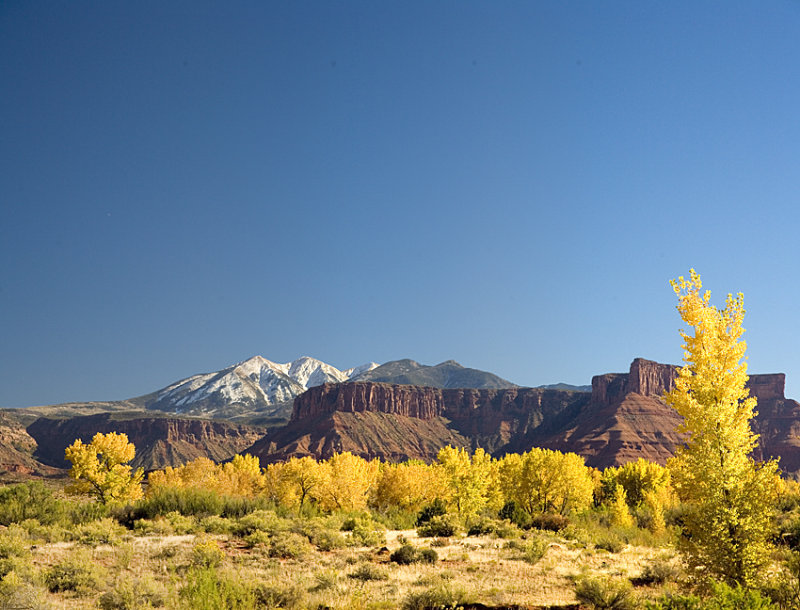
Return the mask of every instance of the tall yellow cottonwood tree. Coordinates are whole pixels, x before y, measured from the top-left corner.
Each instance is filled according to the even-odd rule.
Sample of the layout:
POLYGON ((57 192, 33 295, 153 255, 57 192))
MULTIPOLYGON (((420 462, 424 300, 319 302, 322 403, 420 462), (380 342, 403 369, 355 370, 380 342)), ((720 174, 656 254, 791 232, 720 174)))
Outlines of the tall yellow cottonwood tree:
POLYGON ((123 503, 133 501, 142 497, 141 483, 144 471, 140 468, 132 473, 131 466, 126 464, 135 457, 135 446, 128 441, 127 435, 112 432, 107 434, 97 433, 89 444, 85 444, 79 439, 65 450, 65 458, 73 464, 68 475, 75 481, 66 490, 72 493, 86 493, 94 496, 99 501, 105 504, 123 503))
POLYGON ((666 395, 666 400, 685 419, 680 431, 688 433, 687 445, 679 450, 670 467, 676 492, 690 510, 685 520, 685 548, 689 562, 700 574, 751 587, 758 579, 759 571, 768 560, 769 549, 768 536, 772 511, 779 488, 776 462, 755 463, 750 455, 758 440, 750 426, 757 400, 748 396, 742 322, 745 313, 742 294, 727 296, 725 309, 718 309, 710 304, 710 292, 701 293, 701 277, 692 269, 689 280, 681 277, 671 283, 679 301, 677 308, 684 322, 693 328, 693 334, 682 331, 685 366, 680 369, 673 391, 666 395))

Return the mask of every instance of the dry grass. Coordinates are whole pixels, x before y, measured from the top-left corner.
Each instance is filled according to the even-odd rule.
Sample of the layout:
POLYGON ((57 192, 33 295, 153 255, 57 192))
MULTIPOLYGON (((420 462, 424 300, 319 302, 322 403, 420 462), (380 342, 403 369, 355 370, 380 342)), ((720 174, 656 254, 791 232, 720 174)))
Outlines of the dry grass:
MULTIPOLYGON (((389 553, 407 542, 419 548, 429 547, 433 539, 420 539, 414 530, 387 532, 387 547, 383 549, 350 547, 326 552, 315 551, 299 560, 270 558, 264 549, 246 548, 240 539, 224 535, 213 536, 225 554, 220 569, 240 574, 248 583, 265 583, 271 586, 300 587, 306 592, 305 602, 308 607, 323 605, 333 608, 398 608, 409 594, 444 585, 467 592, 470 600, 492 606, 512 605, 551 606, 575 603, 574 578, 579 575, 638 577, 646 565, 664 553, 662 549, 629 546, 615 554, 586 547, 553 536, 542 559, 533 564, 520 559, 518 550, 507 548, 507 541, 489 536, 477 537, 456 537, 438 542, 435 548, 440 560, 435 564, 397 565, 389 561, 389 553), (379 568, 388 578, 372 580, 347 577, 367 562, 379 568)), ((95 595, 84 597, 46 593, 53 608, 96 608, 101 594, 125 580, 139 582, 143 579, 160 591, 164 608, 180 608, 177 591, 182 584, 183 573, 191 563, 196 535, 128 537, 117 546, 101 545, 88 550, 93 562, 105 569, 106 582, 95 595)), ((39 575, 82 547, 75 543, 55 543, 36 546, 31 556, 34 569, 39 575)))

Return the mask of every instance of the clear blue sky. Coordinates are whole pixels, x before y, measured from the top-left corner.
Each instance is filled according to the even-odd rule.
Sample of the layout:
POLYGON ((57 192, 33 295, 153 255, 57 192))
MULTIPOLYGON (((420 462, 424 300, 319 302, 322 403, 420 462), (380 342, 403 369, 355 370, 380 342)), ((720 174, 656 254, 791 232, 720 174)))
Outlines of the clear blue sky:
POLYGON ((521 384, 589 383, 594 374, 626 371, 633 357, 680 363, 680 324, 669 280, 696 267, 720 306, 727 292, 744 292, 750 373, 786 372, 788 396, 800 398, 798 230, 800 223, 800 1, 741 2, 115 2, 30 2, 6 0, 0 4, 0 401, 5 407, 135 397, 196 373, 214 371, 256 354, 282 362, 308 354, 341 368, 408 357, 430 365, 450 358, 521 384))

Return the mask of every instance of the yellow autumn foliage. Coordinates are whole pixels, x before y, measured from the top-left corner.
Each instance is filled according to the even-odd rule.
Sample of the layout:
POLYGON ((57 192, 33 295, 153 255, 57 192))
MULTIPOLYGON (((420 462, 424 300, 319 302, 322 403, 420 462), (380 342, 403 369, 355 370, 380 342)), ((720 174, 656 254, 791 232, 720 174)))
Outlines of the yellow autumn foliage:
POLYGON ((585 510, 591 506, 593 496, 594 482, 591 471, 585 464, 583 458, 573 453, 565 453, 546 449, 534 448, 523 454, 508 454, 499 461, 499 482, 503 495, 507 500, 512 501, 531 515, 545 512, 564 514, 585 510))
POLYGON ((168 467, 163 470, 151 472, 148 476, 148 493, 151 494, 163 488, 192 488, 213 491, 221 495, 253 497, 261 493, 266 484, 258 458, 248 455, 237 455, 229 462, 220 465, 207 458, 201 457, 178 467, 168 467))
POLYGON ((679 301, 677 308, 683 321, 693 329, 692 333, 682 331, 685 366, 680 369, 674 388, 666 397, 667 402, 685 419, 680 431, 688 434, 688 443, 669 464, 674 487, 688 510, 684 520, 686 533, 682 540, 689 564, 700 573, 747 586, 757 583, 769 559, 770 549, 769 541, 770 523, 780 486, 776 462, 756 463, 750 455, 758 439, 749 426, 757 403, 748 390, 742 323, 745 311, 742 294, 727 296, 724 310, 710 305, 710 293, 702 290, 701 277, 692 269, 689 280, 681 277, 671 283, 679 301))
POLYGON ((138 500, 142 495, 141 483, 144 471, 140 468, 133 472, 129 463, 135 456, 135 446, 128 441, 127 435, 112 432, 107 434, 97 433, 89 444, 85 444, 78 438, 65 451, 65 458, 73 464, 68 475, 74 481, 66 488, 69 493, 93 495, 97 500, 105 504, 118 504, 138 500))

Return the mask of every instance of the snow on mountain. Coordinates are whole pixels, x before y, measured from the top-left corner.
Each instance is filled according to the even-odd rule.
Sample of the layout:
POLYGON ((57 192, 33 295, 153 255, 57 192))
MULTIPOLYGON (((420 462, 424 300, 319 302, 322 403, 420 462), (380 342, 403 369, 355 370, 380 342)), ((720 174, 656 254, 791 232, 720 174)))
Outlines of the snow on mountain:
POLYGON ((148 408, 171 412, 211 415, 228 409, 233 405, 242 405, 258 411, 275 404, 288 402, 308 388, 330 382, 335 383, 346 381, 356 374, 373 369, 379 365, 371 363, 343 371, 316 359, 305 356, 288 363, 275 363, 259 355, 214 373, 196 375, 175 383, 155 393, 155 398, 147 403, 148 408))
POLYGON ((346 381, 348 377, 345 373, 332 366, 315 359, 308 357, 302 357, 289 364, 288 375, 306 388, 321 385, 324 383, 336 383, 346 381))
POLYGON ((378 363, 372 362, 359 366, 343 371, 347 376, 348 381, 349 380, 353 379, 362 374, 370 371, 380 366, 378 363))

